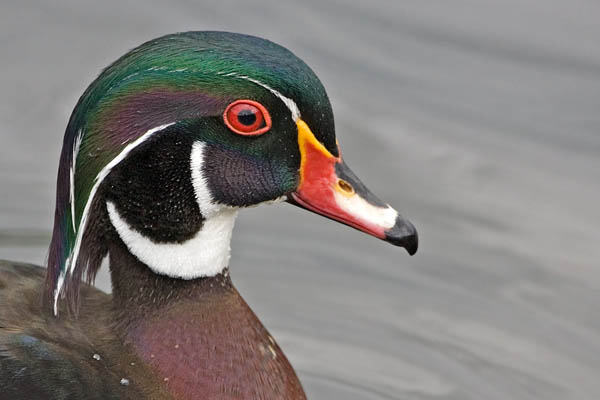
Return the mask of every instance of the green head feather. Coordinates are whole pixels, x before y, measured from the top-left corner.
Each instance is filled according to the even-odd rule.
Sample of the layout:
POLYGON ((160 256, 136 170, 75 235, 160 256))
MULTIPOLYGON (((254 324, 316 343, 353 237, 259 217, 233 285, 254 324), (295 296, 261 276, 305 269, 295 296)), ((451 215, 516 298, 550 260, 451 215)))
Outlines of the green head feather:
MULTIPOLYGON (((103 71, 81 97, 70 119, 65 133, 58 174, 54 229, 49 254, 46 286, 48 298, 55 306, 61 292, 76 301, 80 279, 85 275, 92 280, 107 249, 102 242, 101 223, 93 219, 99 206, 96 194, 104 179, 116 165, 148 137, 172 124, 187 124, 198 119, 219 116, 230 102, 241 97, 260 99, 265 96, 265 88, 275 91, 283 98, 292 99, 303 120, 309 124, 317 137, 333 154, 337 154, 331 107, 324 89, 317 77, 305 63, 288 50, 267 40, 245 35, 222 32, 189 32, 165 36, 146 43, 129 52, 103 71)), ((203 140, 222 140, 210 137, 209 131, 203 140)), ((294 178, 290 177, 287 185, 292 185, 294 178)), ((289 119, 295 117, 287 113, 289 119)))

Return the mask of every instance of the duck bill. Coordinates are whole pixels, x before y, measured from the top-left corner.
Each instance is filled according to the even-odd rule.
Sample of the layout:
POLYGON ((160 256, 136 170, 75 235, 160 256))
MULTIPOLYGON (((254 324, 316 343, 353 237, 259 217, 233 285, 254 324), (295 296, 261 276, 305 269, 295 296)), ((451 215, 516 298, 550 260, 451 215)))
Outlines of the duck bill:
POLYGON ((358 178, 350 169, 340 157, 333 156, 316 138, 304 121, 298 120, 298 140, 301 154, 300 177, 300 182, 296 191, 288 195, 288 202, 347 225, 398 246, 404 247, 410 255, 416 254, 418 246, 418 235, 413 225, 390 206, 377 198, 358 178))

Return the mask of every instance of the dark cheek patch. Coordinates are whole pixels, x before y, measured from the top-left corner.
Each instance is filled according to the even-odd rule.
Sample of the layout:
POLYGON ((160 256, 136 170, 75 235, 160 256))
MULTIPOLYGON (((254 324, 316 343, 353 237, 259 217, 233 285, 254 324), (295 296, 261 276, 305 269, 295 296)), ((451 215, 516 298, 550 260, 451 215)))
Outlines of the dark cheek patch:
POLYGON ((165 132, 150 140, 134 152, 109 174, 105 182, 106 199, 115 203, 119 213, 132 228, 155 242, 183 242, 193 237, 201 228, 203 219, 196 200, 190 173, 190 159, 192 140, 175 132, 165 132))
POLYGON ((285 167, 273 165, 273 161, 259 156, 250 156, 235 150, 229 149, 216 145, 207 145, 205 150, 203 168, 204 175, 208 182, 208 187, 215 202, 233 206, 243 207, 274 199, 283 195, 289 179, 285 177, 285 167))

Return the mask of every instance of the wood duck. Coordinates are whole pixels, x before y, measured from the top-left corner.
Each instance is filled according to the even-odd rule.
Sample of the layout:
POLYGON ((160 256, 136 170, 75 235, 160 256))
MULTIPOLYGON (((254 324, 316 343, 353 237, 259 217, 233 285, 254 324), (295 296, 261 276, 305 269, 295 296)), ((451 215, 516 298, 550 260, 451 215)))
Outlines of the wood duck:
POLYGON ((65 133, 58 174, 54 227, 46 269, 20 263, 0 261, 0 398, 17 399, 306 399, 299 380, 279 347, 233 286, 228 271, 232 230, 238 210, 263 203, 285 201, 333 219, 416 253, 418 236, 413 225, 369 191, 343 161, 335 136, 332 108, 322 84, 310 68, 287 49, 261 38, 225 32, 187 32, 160 37, 133 49, 104 70, 79 99, 65 133), (90 286, 104 257, 108 257, 112 286, 112 297, 90 286))

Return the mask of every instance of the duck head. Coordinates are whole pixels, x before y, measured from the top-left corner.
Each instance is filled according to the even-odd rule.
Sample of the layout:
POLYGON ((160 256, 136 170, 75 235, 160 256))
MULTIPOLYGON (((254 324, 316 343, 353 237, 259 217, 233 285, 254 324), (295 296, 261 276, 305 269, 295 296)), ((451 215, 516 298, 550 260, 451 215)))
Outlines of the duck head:
POLYGON ((118 236, 131 253, 155 272, 177 278, 189 279, 218 274, 228 265, 231 233, 237 210, 265 202, 286 201, 340 222, 404 248, 412 255, 417 251, 417 234, 412 224, 370 192, 344 162, 336 139, 332 109, 322 84, 306 64, 285 48, 260 38, 223 32, 190 32, 166 36, 146 43, 126 54, 102 72, 81 97, 69 121, 64 140, 58 176, 55 222, 48 263, 47 294, 56 306, 60 293, 70 293, 76 298, 79 280, 85 275, 92 279, 107 251, 106 241, 118 236))

